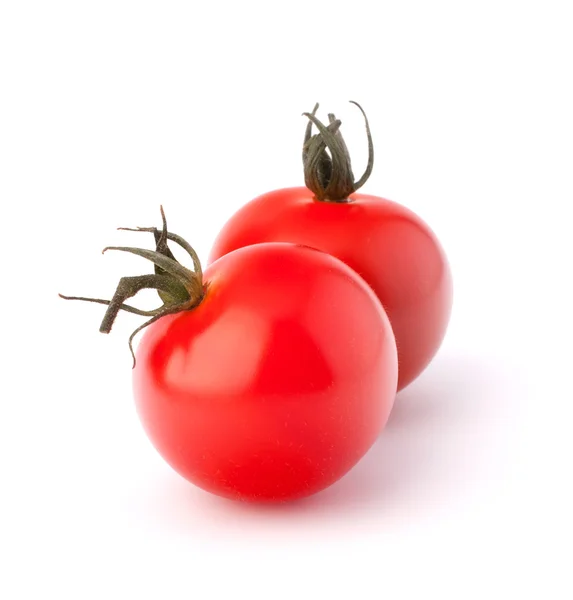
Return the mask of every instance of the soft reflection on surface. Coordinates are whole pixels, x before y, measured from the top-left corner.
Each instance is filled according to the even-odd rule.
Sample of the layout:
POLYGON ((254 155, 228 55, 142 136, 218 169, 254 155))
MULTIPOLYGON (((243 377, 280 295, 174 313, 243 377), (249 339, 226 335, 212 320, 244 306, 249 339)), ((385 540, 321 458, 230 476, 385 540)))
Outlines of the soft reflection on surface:
POLYGON ((323 277, 332 279, 332 286, 324 286, 324 281, 308 289, 314 303, 309 303, 309 308, 320 306, 322 310, 307 310, 304 314, 304 323, 313 336, 324 336, 324 332, 328 332, 329 341, 321 345, 325 359, 335 370, 339 378, 343 377, 353 380, 357 377, 362 378, 378 367, 383 346, 395 342, 384 338, 389 335, 389 327, 386 331, 381 327, 369 331, 369 335, 364 335, 364 331, 368 329, 368 323, 375 322, 377 318, 386 320, 386 315, 378 314, 378 303, 373 294, 361 293, 358 282, 349 290, 342 286, 336 286, 336 278, 341 279, 345 275, 335 271, 323 277), (331 291, 337 289, 336 295, 331 291), (347 291, 346 295, 340 291, 347 291))
POLYGON ((175 388, 181 384, 181 371, 193 372, 193 388, 200 392, 235 393, 245 389, 252 381, 268 346, 268 321, 262 319, 256 314, 239 306, 229 308, 201 334, 196 337, 188 347, 180 346, 171 356, 165 368, 165 376, 167 383, 175 388), (220 343, 225 339, 225 344, 220 343))
POLYGON ((268 351, 262 359, 257 373, 256 386, 260 393, 269 395, 278 394, 283 398, 285 394, 291 394, 294 401, 298 401, 307 394, 327 390, 337 382, 333 370, 337 365, 330 365, 321 349, 324 347, 323 340, 314 338, 304 325, 296 320, 284 319, 274 323, 271 344, 268 351))

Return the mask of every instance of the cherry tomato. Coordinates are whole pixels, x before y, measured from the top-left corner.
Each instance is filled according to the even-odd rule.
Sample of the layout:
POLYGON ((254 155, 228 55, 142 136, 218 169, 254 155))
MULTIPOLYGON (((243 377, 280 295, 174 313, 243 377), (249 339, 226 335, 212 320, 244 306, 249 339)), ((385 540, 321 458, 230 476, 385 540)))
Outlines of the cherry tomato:
POLYGON ((368 451, 387 421, 395 395, 397 376, 397 357, 394 337, 387 316, 372 290, 354 271, 333 256, 308 248, 280 242, 247 247, 229 253, 212 264, 204 274, 205 295, 196 307, 159 318, 147 327, 137 349, 133 380, 136 406, 144 427, 153 444, 169 464, 184 477, 204 489, 228 498, 263 501, 295 499, 320 491, 341 478, 368 451))
POLYGON ((330 124, 327 128, 314 117, 318 104, 312 113, 305 113, 321 132, 311 138, 309 128, 305 140, 305 179, 309 187, 296 187, 267 193, 246 204, 226 223, 213 245, 209 261, 214 261, 235 249, 263 242, 291 242, 317 248, 342 260, 368 282, 383 304, 393 328, 398 349, 399 371, 398 389, 404 388, 423 371, 437 351, 445 334, 452 306, 452 281, 447 259, 436 237, 425 223, 411 211, 398 204, 382 198, 355 192, 370 175, 373 155, 369 128, 366 120, 370 152, 369 167, 359 182, 354 182, 346 147, 342 144, 338 128, 341 123, 330 114, 330 124), (327 146, 331 155, 324 152, 327 146))

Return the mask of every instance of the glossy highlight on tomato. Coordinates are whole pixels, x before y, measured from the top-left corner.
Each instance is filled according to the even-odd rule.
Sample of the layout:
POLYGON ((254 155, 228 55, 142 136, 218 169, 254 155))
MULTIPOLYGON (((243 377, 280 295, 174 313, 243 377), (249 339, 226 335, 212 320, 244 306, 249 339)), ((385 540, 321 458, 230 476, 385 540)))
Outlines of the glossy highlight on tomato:
POLYGON ((397 378, 397 356, 394 336, 385 312, 369 286, 351 268, 326 253, 288 243, 269 243, 246 247, 230 252, 209 266, 204 275, 205 295, 196 308, 163 317, 147 327, 137 349, 133 381, 136 406, 145 430, 160 454, 184 477, 204 489, 226 497, 243 500, 272 501, 300 498, 325 489, 349 471, 371 447, 388 419, 395 395, 397 378))

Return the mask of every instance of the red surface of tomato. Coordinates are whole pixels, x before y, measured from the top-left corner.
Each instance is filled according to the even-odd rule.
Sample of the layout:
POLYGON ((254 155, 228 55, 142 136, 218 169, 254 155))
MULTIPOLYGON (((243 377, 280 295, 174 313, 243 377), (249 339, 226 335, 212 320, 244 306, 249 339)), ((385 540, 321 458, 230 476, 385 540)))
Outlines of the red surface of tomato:
POLYGON ((147 327, 137 350, 137 361, 133 374, 136 405, 145 430, 161 455, 184 477, 212 493, 244 500, 285 500, 305 496, 326 488, 345 474, 366 453, 387 421, 395 395, 397 376, 396 343, 386 314, 370 287, 348 267, 328 254, 290 244, 274 243, 239 249, 214 262, 205 273, 206 294, 196 308, 160 318, 147 327))
POLYGON ((400 205, 378 197, 357 193, 351 194, 346 202, 333 202, 317 200, 312 192, 304 186, 270 192, 259 197, 244 206, 228 221, 217 238, 211 252, 210 262, 238 248, 264 242, 291 242, 317 248, 342 260, 366 280, 384 305, 395 334, 399 360, 399 376, 398 389, 402 389, 417 377, 428 364, 438 349, 445 334, 452 306, 452 284, 449 266, 440 244, 428 226, 412 212, 400 205))

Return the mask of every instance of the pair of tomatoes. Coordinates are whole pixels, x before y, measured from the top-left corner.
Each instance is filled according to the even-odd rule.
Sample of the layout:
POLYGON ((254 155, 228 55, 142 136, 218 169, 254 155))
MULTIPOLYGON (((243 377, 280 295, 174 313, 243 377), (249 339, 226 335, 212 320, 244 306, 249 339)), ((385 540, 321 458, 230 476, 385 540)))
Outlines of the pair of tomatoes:
POLYGON ((162 230, 146 228, 155 235, 156 251, 121 247, 115 249, 141 255, 156 264, 153 275, 122 278, 112 301, 94 300, 109 305, 100 330, 108 332, 120 308, 150 316, 137 351, 133 379, 137 408, 147 434, 165 460, 184 477, 212 493, 243 500, 285 500, 305 496, 326 488, 350 470, 370 448, 386 423, 397 391, 415 379, 432 359, 444 336, 451 308, 451 278, 446 258, 434 234, 416 215, 399 205, 378 197, 355 193, 371 173, 373 154, 370 130, 365 120, 370 152, 367 172, 355 182, 339 121, 331 114, 327 126, 316 118, 316 109, 310 114, 303 152, 306 187, 278 190, 249 202, 228 221, 213 244, 208 267, 204 273, 194 252, 184 239, 168 231, 164 218, 162 230), (164 304, 155 311, 141 311, 124 303, 144 287, 156 288, 164 304), (189 251, 194 267, 193 271, 178 263, 168 247, 169 240, 189 251), (319 131, 311 136, 313 123, 319 131))

